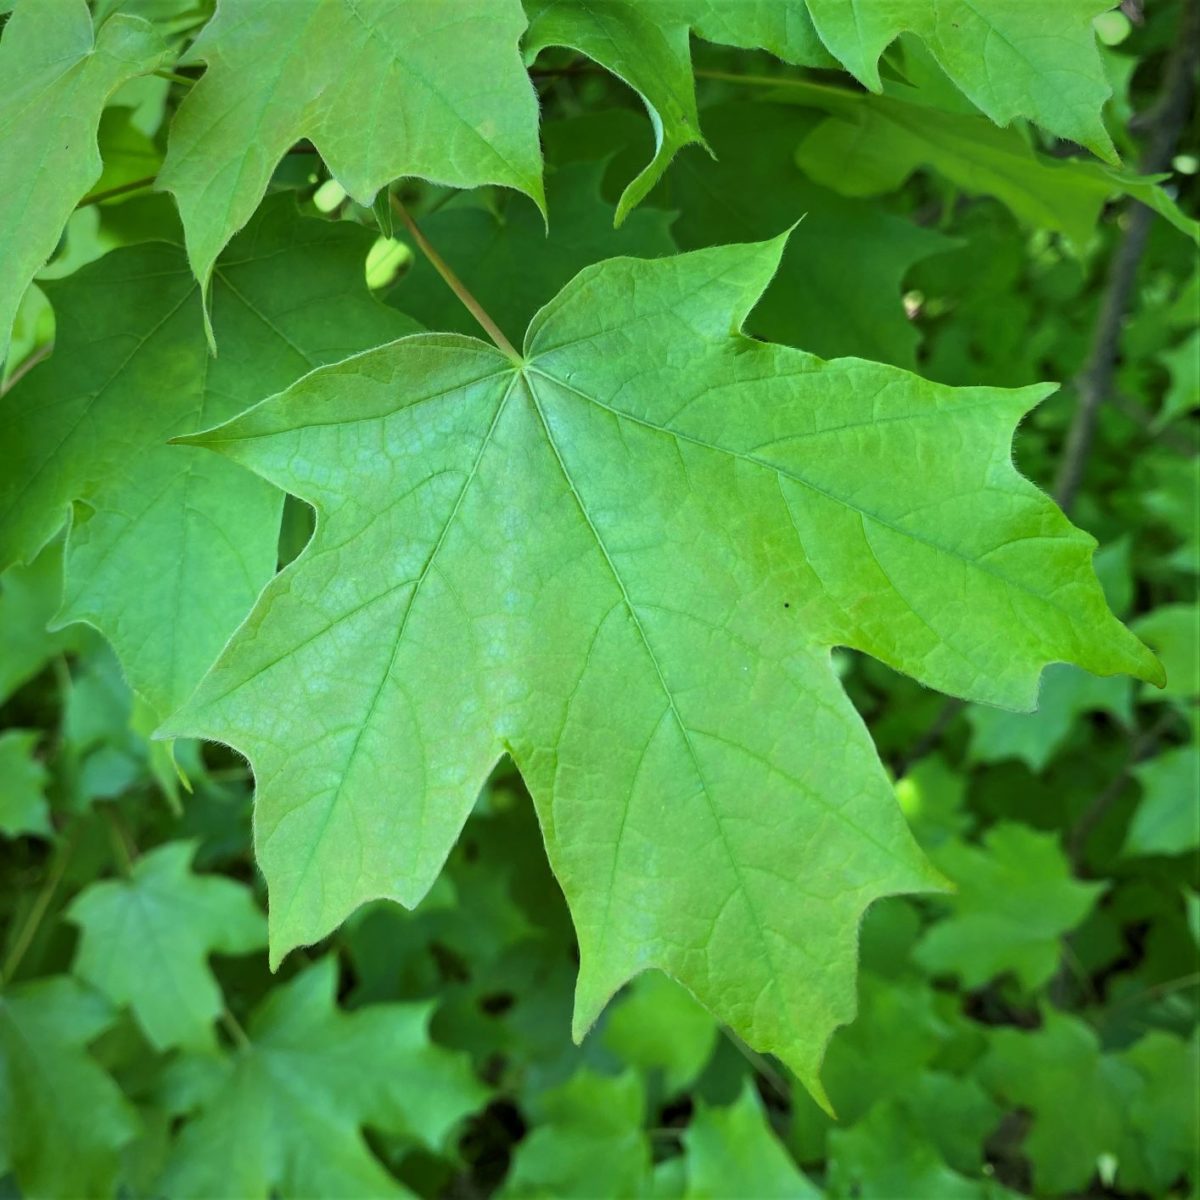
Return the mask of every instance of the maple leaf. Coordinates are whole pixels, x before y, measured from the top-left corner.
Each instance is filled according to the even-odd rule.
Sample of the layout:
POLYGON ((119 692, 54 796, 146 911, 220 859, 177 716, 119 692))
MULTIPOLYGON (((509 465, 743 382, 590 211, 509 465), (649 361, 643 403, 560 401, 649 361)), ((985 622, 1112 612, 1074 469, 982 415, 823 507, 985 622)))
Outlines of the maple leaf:
POLYGON ((105 1000, 68 977, 53 977, 0 991, 0 1171, 14 1173, 22 1195, 61 1197, 111 1195, 115 1191, 119 1150, 138 1134, 138 1117, 114 1081, 86 1051, 87 1045, 112 1025, 113 1011, 105 1000))
POLYGON ((81 892, 68 909, 68 917, 81 928, 81 938, 73 970, 118 1005, 130 1005, 152 1044, 160 1050, 180 1046, 202 1049, 214 1046, 213 1023, 223 1009, 222 993, 205 960, 210 953, 243 954, 265 945, 267 929, 247 887, 220 877, 195 877, 190 868, 195 844, 176 840, 147 853, 134 864, 130 879, 97 882, 81 892))
POLYGON ((374 1004, 347 1014, 335 1005, 336 961, 328 957, 271 993, 247 1026, 248 1044, 228 1058, 186 1058, 180 1063, 171 1086, 177 1112, 191 1114, 174 1147, 160 1186, 161 1194, 183 1197, 235 1196, 256 1199, 269 1197, 407 1195, 372 1155, 361 1131, 363 1125, 437 1146, 459 1120, 486 1099, 486 1090, 473 1079, 463 1057, 432 1045, 428 1038, 428 1005, 374 1004))
POLYGON ((1033 989, 1047 982, 1055 972, 1061 955, 1060 937, 1083 921, 1106 885, 1076 881, 1057 838, 1015 823, 993 825, 979 846, 958 842, 948 843, 934 855, 934 860, 958 886, 958 892, 947 901, 951 914, 931 927, 915 951, 916 960, 933 973, 959 973, 966 987, 979 987, 1004 971, 1012 971, 1022 986, 1033 989))
POLYGON ((1118 1165, 1118 1176, 1124 1182, 1123 1164, 1132 1165, 1140 1158, 1139 1137, 1129 1126, 1126 1106, 1138 1093, 1139 1076, 1133 1066, 1114 1055, 1102 1054, 1096 1034, 1079 1018, 1052 1010, 1045 1011, 1043 1027, 1033 1032, 1002 1028, 992 1033, 992 1044, 978 1069, 984 1084, 1005 1100, 1032 1113, 1032 1126, 1022 1146, 1033 1165, 1036 1190, 1052 1194, 1086 1190, 1102 1155, 1111 1155, 1118 1165), (1073 1104, 1063 1105, 1063 1095, 1073 1096, 1073 1104))
POLYGON ((937 1197, 941 1200, 1016 1200, 1016 1194, 989 1181, 976 1181, 960 1174, 947 1165, 930 1138, 929 1129, 892 1099, 874 1107, 865 1119, 851 1129, 835 1129, 831 1134, 829 1176, 832 1195, 860 1197, 864 1200, 892 1200, 896 1197, 937 1197))
POLYGON ((1104 206, 1120 192, 1147 204, 1193 241, 1200 240, 1200 223, 1188 217, 1153 177, 1140 177, 1085 158, 1056 159, 1038 153, 1020 128, 1000 128, 978 114, 941 110, 935 97, 924 90, 891 83, 886 94, 877 96, 789 80, 779 97, 826 110, 830 116, 805 134, 797 151, 797 161, 812 178, 846 197, 869 197, 896 190, 921 167, 930 167, 971 195, 993 195, 1030 226, 1062 231, 1081 253, 1093 235, 1104 206))
POLYGON ((1109 613, 1089 562, 1095 545, 1012 467, 1012 426, 1050 388, 954 390, 863 360, 829 361, 744 337, 738 329, 777 268, 785 239, 651 260, 615 259, 584 270, 534 318, 518 360, 462 335, 415 335, 316 372, 221 427, 182 440, 219 450, 317 507, 315 539, 271 584, 191 699, 160 732, 224 740, 249 756, 258 780, 255 845, 270 888, 272 959, 324 935, 369 897, 416 905, 433 881, 494 763, 511 753, 536 803, 550 861, 571 906, 582 952, 574 1031, 586 1031, 620 983, 650 965, 664 969, 757 1048, 777 1052, 813 1090, 826 1038, 853 1013, 854 942, 863 911, 878 896, 939 886, 908 832, 870 740, 831 667, 831 645, 862 649, 931 686, 974 699, 1031 708, 1047 661, 1161 679, 1155 658, 1109 613))
POLYGON ((369 206, 379 188, 400 176, 419 176, 462 189, 493 182, 516 188, 543 204, 536 98, 516 48, 526 24, 519 0, 458 0, 452 5, 374 0, 224 0, 189 52, 207 63, 205 75, 184 100, 172 125, 166 160, 157 183, 177 199, 196 276, 206 285, 217 254, 257 208, 275 166, 297 139, 309 138, 347 194, 369 206))
POLYGON ((69 215, 101 173, 102 165, 97 145, 97 130, 106 99, 124 82, 157 66, 165 49, 148 21, 118 12, 95 29, 85 0, 59 0, 55 3, 21 3, 6 24, 0 44, 0 78, 5 82, 0 102, 0 177, 6 181, 0 192, 0 355, 1 364, 7 352, 12 324, 25 287, 53 252, 69 215))
POLYGON ((54 354, 0 399, 0 421, 6 432, 0 459, 0 565, 31 558, 76 505, 66 544, 64 598, 57 622, 86 621, 100 629, 117 649, 132 685, 161 716, 182 702, 275 570, 281 494, 261 480, 211 455, 165 445, 167 438, 226 418, 315 366, 415 329, 414 323, 371 298, 360 277, 370 235, 351 226, 301 218, 289 196, 267 202, 219 264, 210 302, 222 353, 211 359, 202 329, 200 292, 180 248, 156 242, 116 250, 68 279, 48 285, 61 329, 54 354))

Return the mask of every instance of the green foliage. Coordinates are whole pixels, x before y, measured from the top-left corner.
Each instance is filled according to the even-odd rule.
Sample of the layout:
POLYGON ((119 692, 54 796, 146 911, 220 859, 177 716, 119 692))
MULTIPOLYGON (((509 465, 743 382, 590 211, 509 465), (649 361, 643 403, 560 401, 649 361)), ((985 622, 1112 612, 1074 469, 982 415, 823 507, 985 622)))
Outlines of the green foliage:
POLYGON ((948 915, 928 932, 915 951, 918 961, 935 974, 956 973, 968 988, 977 987, 1005 971, 1011 971, 1020 984, 1033 990, 1048 981, 1058 965, 1060 937, 1080 924, 1094 904, 1103 885, 1075 882, 1055 837, 1038 833, 1020 824, 995 824, 978 845, 951 842, 936 854, 935 861, 958 888, 947 902, 948 915))
POLYGON ((1011 0, 453 0, 0 0, 0 1041, 0 1195, 37 1198, 307 1197, 1059 1197, 1188 1200, 1200 1185, 1200 756, 1197 135, 1186 94, 1195 5, 1011 0))
POLYGON ((319 364, 412 330, 415 324, 372 301, 356 274, 367 240, 359 230, 302 219, 287 196, 265 204, 216 270, 209 301, 222 353, 210 360, 201 322, 199 289, 180 250, 155 242, 117 250, 48 289, 63 328, 60 352, 0 400, 0 418, 10 430, 14 451, 0 489, 0 504, 7 513, 0 536, 0 563, 28 558, 60 527, 67 505, 75 504, 65 550, 65 583, 58 622, 87 621, 106 635, 119 653, 135 689, 163 716, 184 700, 275 569, 281 495, 217 458, 166 445, 169 439, 219 421, 319 364))
POLYGON ((133 864, 129 880, 97 882, 81 892, 67 911, 67 917, 82 929, 74 971, 117 1005, 130 1005, 151 1044, 160 1050, 177 1046, 203 1049, 213 1047, 213 1024, 223 1009, 220 989, 204 962, 209 953, 244 954, 266 945, 265 922, 246 887, 222 878, 195 877, 189 869, 194 847, 183 840, 164 845, 133 864))
POLYGON ((433 4, 327 3, 322 0, 236 0, 224 3, 189 52, 209 65, 204 77, 181 106, 158 185, 176 195, 196 276, 207 286, 214 262, 233 234, 252 218, 280 158, 301 138, 311 139, 346 192, 368 206, 378 189, 399 175, 417 175, 462 188, 496 182, 521 189, 539 202, 542 194, 535 95, 520 65, 516 44, 524 24, 518 0, 460 0, 451 12, 433 4), (390 114, 386 123, 363 118, 370 112, 390 114))
POLYGON ((274 991, 253 1016, 247 1031, 248 1044, 224 1059, 183 1059, 168 1084, 172 1111, 192 1115, 161 1180, 165 1194, 199 1198, 228 1192, 241 1197, 405 1194, 370 1153, 361 1132, 362 1125, 436 1146, 451 1128, 485 1093, 460 1059, 429 1044, 423 1006, 378 1005, 346 1015, 335 1004, 336 974, 332 960, 325 960, 274 991))
POLYGON ((24 288, 52 253, 66 219, 103 171, 95 136, 106 101, 122 83, 157 66, 164 50, 154 29, 142 19, 119 12, 95 28, 84 0, 60 0, 53 4, 22 4, 9 22, 0 45, 0 75, 5 85, 0 100, 0 175, 10 182, 0 194, 0 258, 5 266, 0 281, 0 357, 7 354, 10 332, 24 288))

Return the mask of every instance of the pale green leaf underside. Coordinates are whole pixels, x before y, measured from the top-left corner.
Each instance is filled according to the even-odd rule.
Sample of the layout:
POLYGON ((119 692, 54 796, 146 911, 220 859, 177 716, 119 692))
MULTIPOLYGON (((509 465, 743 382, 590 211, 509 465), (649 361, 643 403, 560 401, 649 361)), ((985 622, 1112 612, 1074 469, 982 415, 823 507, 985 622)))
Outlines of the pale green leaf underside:
POLYGON ((49 288, 61 327, 55 353, 0 400, 0 565, 31 558, 77 505, 65 552, 64 603, 57 622, 85 621, 98 627, 117 649, 133 687, 163 716, 184 700, 275 570, 281 494, 260 479, 212 455, 166 444, 168 439, 227 418, 318 365, 412 330, 413 322, 373 300, 362 283, 361 265, 371 238, 364 230, 300 217, 290 196, 267 202, 218 264, 210 302, 222 353, 211 358, 204 336, 199 290, 181 248, 156 242, 120 249, 49 288))
POLYGON ((193 436, 317 506, 318 532, 302 556, 276 579, 168 731, 219 738, 248 754, 258 779, 255 846, 271 888, 272 957, 324 935, 365 899, 383 895, 413 906, 429 888, 496 758, 511 752, 534 796, 552 865, 571 905, 582 950, 575 1032, 583 1032, 621 982, 645 967, 662 967, 758 1048, 779 1053, 812 1088, 825 1039, 852 1014, 856 926, 873 898, 937 885, 906 829, 866 731, 831 670, 830 646, 856 646, 949 693, 1031 707, 1041 666, 1061 658, 1097 671, 1159 676, 1156 661, 1109 613, 1089 563, 1094 545, 1011 466, 1013 424, 1047 388, 953 390, 860 359, 828 362, 736 332, 777 266, 784 240, 649 261, 614 259, 585 270, 532 320, 521 366, 466 336, 416 335, 319 371, 216 430, 193 436))
POLYGON ((159 186, 176 195, 195 272, 205 285, 219 251, 254 212, 280 159, 297 139, 309 138, 339 182, 358 202, 369 205, 378 190, 399 176, 415 175, 464 189, 492 182, 516 188, 543 203, 536 97, 517 50, 526 21, 517 0, 224 0, 190 53, 208 64, 204 77, 188 95, 174 121, 159 186))
POLYGON ((206 962, 209 953, 244 954, 266 944, 266 925, 247 887, 225 878, 195 876, 190 867, 194 844, 175 840, 149 853, 135 863, 131 878, 98 882, 83 891, 73 902, 67 914, 82 930, 74 971, 118 1005, 130 1005, 152 1045, 161 1050, 179 1046, 214 1050, 213 1024, 223 1009, 222 993, 206 962))
POLYGON ((85 0, 57 0, 53 3, 35 1, 18 5, 0 40, 0 180, 0 264, 0 364, 7 353, 12 323, 26 286, 53 252, 70 213, 100 175, 102 166, 96 139, 102 109, 109 96, 127 79, 154 68, 163 52, 162 44, 147 21, 122 14, 113 16, 94 31, 85 0))

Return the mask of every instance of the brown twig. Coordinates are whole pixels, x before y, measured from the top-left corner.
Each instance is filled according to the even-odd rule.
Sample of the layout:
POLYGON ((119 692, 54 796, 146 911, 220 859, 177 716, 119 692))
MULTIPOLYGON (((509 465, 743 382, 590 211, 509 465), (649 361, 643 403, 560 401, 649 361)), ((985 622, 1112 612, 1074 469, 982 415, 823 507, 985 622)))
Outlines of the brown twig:
MULTIPOLYGON (((1101 408, 1111 395, 1119 356, 1122 328, 1133 294, 1154 214, 1147 206, 1135 201, 1128 217, 1128 225, 1112 259, 1088 355, 1075 381, 1078 400, 1054 488, 1055 497, 1064 511, 1070 512, 1083 481, 1101 408)), ((1139 166, 1142 174, 1155 175, 1169 168, 1189 118, 1196 71, 1200 61, 1200 0, 1184 0, 1180 27, 1157 100, 1135 123, 1147 136, 1147 145, 1139 166)))
MULTIPOLYGON (((1087 359, 1075 379, 1079 398, 1052 494, 1065 513, 1072 508, 1085 475, 1101 406, 1115 395, 1114 383, 1122 329, 1154 216, 1153 210, 1134 200, 1127 227, 1113 257, 1087 359)), ((1136 123, 1149 137, 1141 163, 1142 174, 1157 174, 1169 167, 1189 116, 1196 69, 1200 61, 1200 0, 1184 0, 1180 29, 1158 98, 1136 123)), ((928 730, 898 766, 898 775, 904 775, 914 764, 937 747, 947 727, 965 705, 960 699, 947 700, 928 730)), ((1114 781, 1120 791, 1126 780, 1114 781)))

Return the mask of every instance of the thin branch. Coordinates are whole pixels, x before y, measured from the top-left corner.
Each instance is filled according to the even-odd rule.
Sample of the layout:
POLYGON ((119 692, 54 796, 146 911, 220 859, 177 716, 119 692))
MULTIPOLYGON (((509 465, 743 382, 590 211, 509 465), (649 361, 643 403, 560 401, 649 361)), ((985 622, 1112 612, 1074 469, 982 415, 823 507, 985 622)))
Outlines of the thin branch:
MULTIPOLYGON (((1072 421, 1054 489, 1058 504, 1069 513, 1083 482, 1101 408, 1112 394, 1124 321, 1131 302, 1154 215, 1150 208, 1135 201, 1128 217, 1128 225, 1112 259, 1089 354, 1075 380, 1079 401, 1072 421)), ((1135 124, 1147 133, 1148 143, 1140 164, 1141 173, 1153 176, 1169 168, 1189 118, 1196 71, 1200 61, 1200 0, 1185 0, 1178 33, 1157 101, 1135 124)))
POLYGON ((497 347, 518 366, 523 361, 520 355, 497 325, 462 282, 453 270, 430 244, 398 197, 391 193, 390 199, 393 209, 400 217, 413 239, 434 268, 497 347))
MULTIPOLYGON (((1079 397, 1052 494, 1065 513, 1072 508, 1084 478, 1101 406, 1115 395, 1114 384, 1122 327, 1132 296, 1154 213, 1142 203, 1133 200, 1128 226, 1113 257, 1087 360, 1075 379, 1079 397)), ((1149 134, 1149 143, 1140 165, 1143 174, 1158 174, 1169 167, 1189 116, 1195 72, 1200 62, 1200 0, 1185 0, 1179 33, 1158 99, 1136 124, 1149 134)), ((904 775, 917 761, 936 749, 946 728, 964 705, 960 699, 947 700, 928 731, 901 762, 897 775, 904 775)), ((1123 776, 1113 783, 1117 795, 1127 779, 1123 776)))

